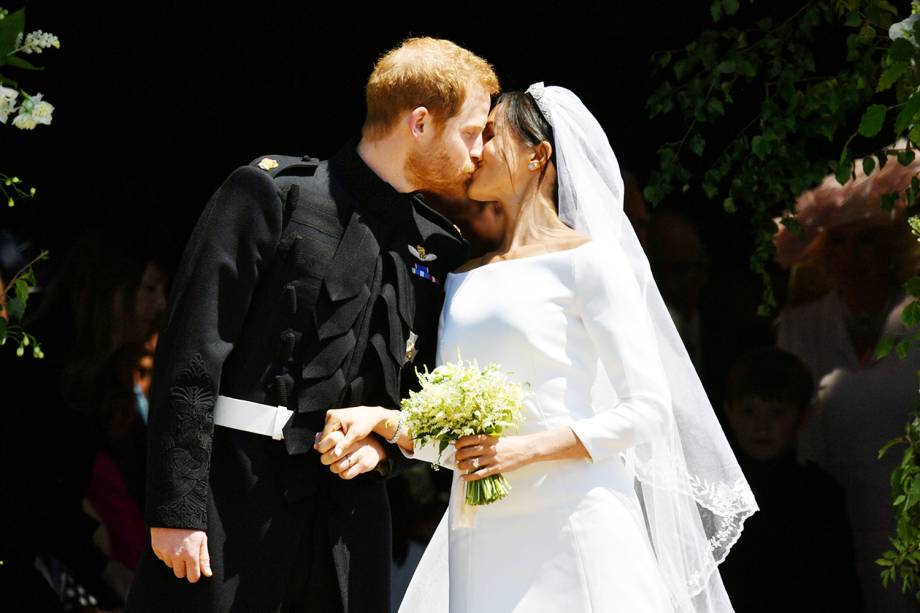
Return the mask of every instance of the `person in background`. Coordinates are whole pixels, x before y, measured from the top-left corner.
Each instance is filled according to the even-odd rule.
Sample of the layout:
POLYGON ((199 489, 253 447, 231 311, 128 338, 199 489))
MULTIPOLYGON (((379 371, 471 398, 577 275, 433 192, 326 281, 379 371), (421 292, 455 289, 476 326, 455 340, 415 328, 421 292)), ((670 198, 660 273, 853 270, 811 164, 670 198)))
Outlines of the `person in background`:
POLYGON ((843 490, 828 474, 813 463, 798 464, 795 451, 797 434, 812 400, 814 385, 807 367, 792 354, 770 347, 753 349, 739 357, 730 371, 725 395, 724 410, 739 461, 761 509, 747 522, 741 537, 721 567, 722 577, 737 613, 833 611, 837 613, 855 613, 863 611, 843 490))
POLYGON ((878 450, 888 441, 900 435, 917 400, 916 372, 920 369, 920 352, 911 351, 903 361, 893 354, 876 360, 876 349, 885 338, 897 340, 911 333, 900 317, 912 299, 900 286, 917 268, 916 246, 905 221, 907 203, 899 200, 889 212, 881 208, 881 195, 905 189, 920 170, 920 162, 904 167, 892 159, 882 169, 866 176, 857 162, 857 177, 842 186, 829 176, 820 186, 801 195, 796 204, 796 216, 803 230, 799 236, 780 225, 775 237, 777 263, 791 268, 789 300, 777 320, 777 345, 802 359, 819 385, 814 413, 802 430, 799 455, 821 465, 842 484, 846 491, 859 577, 869 612, 890 613, 917 611, 917 604, 894 587, 884 590, 876 561, 890 545, 888 539, 894 532, 895 524, 890 502, 890 475, 900 459, 894 452, 878 460, 878 450))
MULTIPOLYGON (((125 344, 150 338, 165 308, 166 266, 159 263, 166 246, 160 238, 142 230, 122 226, 97 228, 86 232, 59 261, 63 261, 41 302, 30 303, 31 316, 25 327, 42 342, 44 360, 4 359, 4 377, 16 382, 19 397, 15 410, 7 411, 5 427, 0 435, 0 459, 3 490, 11 493, 0 517, 11 530, 2 543, 0 577, 5 600, 32 603, 36 584, 45 585, 63 608, 92 604, 106 611, 122 606, 133 575, 127 558, 112 555, 112 539, 99 511, 87 500, 95 476, 99 476, 99 454, 105 447, 99 404, 103 374, 125 344)), ((122 479, 116 469, 107 473, 122 479)), ((111 494, 110 488, 103 483, 102 491, 111 494)), ((34 610, 47 610, 36 604, 34 610)))

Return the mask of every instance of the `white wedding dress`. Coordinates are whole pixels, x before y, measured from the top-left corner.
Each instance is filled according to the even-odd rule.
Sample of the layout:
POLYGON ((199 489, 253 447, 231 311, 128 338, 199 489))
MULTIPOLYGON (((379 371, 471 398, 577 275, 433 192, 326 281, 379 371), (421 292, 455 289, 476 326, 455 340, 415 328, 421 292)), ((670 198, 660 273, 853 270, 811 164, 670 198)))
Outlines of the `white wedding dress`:
MULTIPOLYGON (((516 380, 531 385, 520 435, 569 426, 591 455, 591 459, 539 462, 505 474, 513 489, 503 501, 473 509, 462 502, 463 483, 455 473, 451 505, 420 565, 400 612, 435 613, 448 611, 443 570, 449 555, 449 612, 454 613, 528 613, 591 612, 656 613, 674 610, 651 547, 632 475, 619 454, 658 435, 670 409, 669 387, 638 285, 620 248, 589 242, 573 249, 495 263, 447 277, 439 335, 438 363, 457 360, 459 350, 463 359, 497 364, 516 380), (591 398, 600 367, 605 368, 616 395, 616 403, 602 407, 591 398), (623 286, 613 286, 611 279, 620 279, 623 286)), ((416 450, 415 457, 434 462, 438 451, 431 445, 416 450)), ((440 462, 452 467, 451 446, 440 462)))

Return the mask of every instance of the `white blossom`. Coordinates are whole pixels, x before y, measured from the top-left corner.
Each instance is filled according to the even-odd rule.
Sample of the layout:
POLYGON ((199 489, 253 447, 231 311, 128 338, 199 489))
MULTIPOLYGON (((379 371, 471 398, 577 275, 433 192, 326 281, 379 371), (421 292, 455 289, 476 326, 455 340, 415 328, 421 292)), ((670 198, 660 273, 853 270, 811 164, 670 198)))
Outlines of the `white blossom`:
POLYGON ((889 37, 891 40, 895 40, 899 38, 906 38, 910 42, 916 46, 918 46, 917 42, 914 38, 913 33, 913 29, 914 25, 920 17, 920 13, 914 13, 902 21, 892 24, 889 29, 889 37))
POLYGON ((18 128, 26 130, 34 129, 38 124, 49 125, 52 120, 52 114, 55 107, 42 99, 42 94, 37 94, 33 96, 26 96, 19 109, 19 113, 13 120, 13 125, 18 128))
POLYGON ((16 109, 15 103, 18 96, 18 91, 6 87, 0 86, 0 123, 5 124, 10 114, 12 114, 16 109))
POLYGON ((60 42, 58 37, 53 34, 44 32, 39 29, 26 35, 24 39, 17 38, 17 48, 24 53, 29 54, 35 53, 38 54, 43 50, 51 47, 60 48, 60 42))

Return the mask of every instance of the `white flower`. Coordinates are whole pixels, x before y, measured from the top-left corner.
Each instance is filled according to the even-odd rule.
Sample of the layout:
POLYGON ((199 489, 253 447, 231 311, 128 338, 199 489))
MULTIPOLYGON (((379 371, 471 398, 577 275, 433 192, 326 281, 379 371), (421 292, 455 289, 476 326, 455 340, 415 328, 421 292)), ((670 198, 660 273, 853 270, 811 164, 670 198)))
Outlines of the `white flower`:
POLYGON ((42 100, 42 94, 37 94, 33 96, 26 96, 19 109, 19 113, 13 120, 13 125, 18 128, 26 130, 34 129, 38 124, 49 125, 52 120, 52 115, 54 108, 50 103, 42 100))
POLYGON ((919 46, 913 35, 913 29, 914 25, 920 17, 920 13, 916 13, 899 22, 892 24, 889 29, 889 37, 891 40, 895 40, 899 38, 906 38, 910 42, 916 46, 919 46))
POLYGON ((0 123, 5 124, 10 114, 12 114, 16 109, 15 103, 19 93, 16 90, 0 86, 0 123))
POLYGON ((26 35, 24 40, 21 43, 17 38, 17 46, 23 53, 30 54, 34 53, 39 54, 44 49, 52 47, 56 48, 60 48, 60 42, 58 36, 38 30, 26 35))

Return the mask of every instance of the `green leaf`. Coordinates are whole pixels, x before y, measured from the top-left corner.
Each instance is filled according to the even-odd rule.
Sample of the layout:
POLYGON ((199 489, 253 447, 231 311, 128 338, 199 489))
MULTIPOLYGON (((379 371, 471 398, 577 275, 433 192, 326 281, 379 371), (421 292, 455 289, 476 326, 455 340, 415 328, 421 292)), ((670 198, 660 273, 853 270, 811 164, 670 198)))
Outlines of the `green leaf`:
POLYGON ((736 14, 739 8, 739 0, 722 0, 722 5, 726 14, 731 15, 736 14))
POLYGON ((900 110, 896 119, 894 128, 896 136, 899 136, 912 122, 914 118, 920 111, 920 93, 916 93, 911 96, 900 110))
POLYGON ((902 313, 901 320, 908 328, 913 327, 920 323, 920 301, 913 301, 906 306, 902 313))
POLYGON ((714 0, 711 5, 710 10, 711 15, 714 22, 718 22, 721 18, 722 10, 721 0, 714 0))
POLYGON ((14 288, 16 297, 26 306, 28 299, 30 292, 28 283, 24 279, 20 279, 16 281, 14 288))
POLYGON ((2 63, 8 66, 25 70, 40 71, 45 69, 41 67, 38 67, 19 57, 14 55, 10 55, 2 59, 2 63))
POLYGON ((862 164, 863 170, 866 175, 870 175, 875 168, 876 163, 874 157, 869 155, 862 159, 862 164))
POLYGON ((916 145, 920 145, 920 125, 914 125, 911 129, 908 135, 909 140, 916 145))
POLYGON ((904 510, 906 511, 910 509, 920 501, 920 478, 915 477, 910 488, 909 499, 906 505, 904 510))
POLYGON ((2 20, 0 20, 0 57, 6 57, 16 49, 16 38, 25 29, 25 12, 23 8, 8 15, 2 20))
POLYGON ((875 4, 879 8, 890 13, 895 16, 898 16, 898 12, 897 8, 885 0, 876 0, 875 4))
POLYGON ((772 144, 768 139, 761 135, 757 135, 752 138, 751 145, 752 151, 758 158, 763 159, 772 151, 772 144))
POLYGON ((847 13, 845 25, 849 27, 858 27, 862 25, 862 17, 856 11, 851 11, 847 13))
POLYGON ((915 152, 909 149, 904 151, 899 152, 897 156, 898 162, 903 166, 908 166, 914 161, 915 157, 915 152))
POLYGON ((707 107, 710 112, 721 116, 725 114, 724 107, 722 101, 714 97, 709 99, 707 103, 707 107))
POLYGON ((678 80, 682 80, 684 76, 689 63, 686 58, 682 58, 673 63, 673 68, 675 76, 678 80))
MULTIPOLYGON (((719 63, 716 68, 717 72, 723 74, 727 74, 732 73, 736 71, 736 65, 733 60, 729 59, 730 60, 725 60, 719 63)), ((724 82, 722 88, 725 92, 725 84, 724 82)))
POLYGON ((894 193, 882 194, 880 201, 880 208, 885 212, 890 212, 893 208, 895 204, 898 200, 901 195, 897 192, 892 192, 894 193))
POLYGON ((7 310, 11 321, 21 321, 25 311, 25 304, 17 297, 13 297, 8 301, 7 310))
POLYGON ((0 343, 4 343, 7 336, 7 320, 0 316, 0 343))
POLYGON ((903 360, 907 357, 911 342, 911 338, 904 338, 897 343, 895 347, 896 352, 899 358, 903 360))
POLYGON ((665 52, 657 54, 656 59, 657 62, 660 67, 666 67, 670 62, 672 56, 670 52, 665 52))
POLYGON ((900 438, 886 442, 880 450, 878 454, 878 459, 880 459, 886 454, 889 449, 895 445, 903 443, 903 440, 900 438))
POLYGON ((884 69, 879 79, 876 90, 878 92, 884 91, 888 89, 910 68, 910 64, 905 62, 900 62, 891 65, 884 69))
POLYGON ((835 174, 836 179, 840 185, 846 184, 850 179, 852 170, 850 161, 848 158, 848 151, 846 149, 838 162, 835 174))
POLYGON ((904 290, 910 295, 916 297, 920 297, 920 276, 914 276, 907 280, 903 285, 904 290))
POLYGON ((880 360, 888 356, 894 348, 895 340, 893 337, 883 337, 876 348, 875 355, 876 360, 880 360))
POLYGON ((730 196, 725 198, 723 202, 723 208, 726 212, 730 214, 734 214, 737 210, 736 206, 732 197, 730 196))
POLYGON ((891 46, 888 51, 888 56, 893 62, 908 63, 913 58, 915 51, 914 45, 905 38, 898 38, 892 42, 891 46))
POLYGON ((693 132, 689 140, 689 146, 691 151, 697 156, 701 156, 705 148, 705 141, 699 132, 693 132))
POLYGON ((868 107, 864 113, 860 122, 858 130, 859 134, 865 137, 872 137, 877 135, 881 130, 887 111, 887 107, 880 104, 875 104, 868 107))

